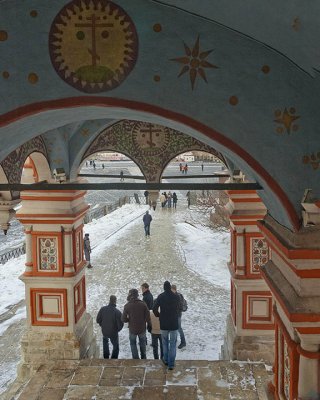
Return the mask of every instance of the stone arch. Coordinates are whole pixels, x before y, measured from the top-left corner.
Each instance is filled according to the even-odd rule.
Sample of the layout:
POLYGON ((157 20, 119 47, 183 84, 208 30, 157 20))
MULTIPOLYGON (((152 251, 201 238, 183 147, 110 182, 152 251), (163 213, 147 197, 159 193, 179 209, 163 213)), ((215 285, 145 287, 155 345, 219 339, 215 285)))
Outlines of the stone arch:
POLYGON ((148 182, 160 182, 162 173, 167 164, 177 155, 187 151, 195 150, 204 151, 215 155, 222 160, 224 160, 223 155, 211 147, 190 136, 165 126, 142 121, 122 120, 112 125, 103 131, 93 142, 86 151, 82 160, 99 151, 112 151, 124 154, 133 160, 139 167, 148 182))
POLYGON ((39 174, 41 169, 44 165, 44 159, 48 159, 47 151, 43 140, 41 136, 37 136, 22 145, 15 150, 10 153, 0 164, 4 171, 9 183, 20 183, 22 172, 23 166, 28 156, 29 156, 33 153, 41 154, 41 156, 35 155, 33 156, 33 160, 38 164, 39 174))
POLYGON ((81 163, 79 167, 79 170, 88 157, 98 153, 109 152, 114 152, 123 154, 136 164, 139 169, 146 180, 146 177, 144 173, 143 168, 140 164, 139 166, 139 161, 135 160, 129 152, 128 154, 123 151, 119 151, 115 146, 115 148, 111 148, 107 150, 103 149, 99 150, 100 151, 95 151, 89 154, 86 153, 84 157, 82 159, 81 163))
POLYGON ((284 174, 274 175, 269 172, 269 165, 262 163, 255 153, 242 147, 242 143, 218 131, 212 126, 181 113, 146 103, 115 98, 89 97, 74 97, 69 98, 45 101, 24 106, 4 115, 0 127, 5 127, 8 134, 14 129, 13 122, 18 122, 24 125, 24 130, 34 129, 35 115, 40 116, 46 120, 46 131, 53 127, 61 126, 71 120, 82 120, 90 115, 90 120, 111 118, 118 119, 123 117, 160 124, 185 133, 204 143, 213 147, 240 168, 248 176, 254 181, 260 183, 264 190, 261 192, 261 196, 271 215, 280 223, 292 230, 298 231, 300 227, 300 193, 299 189, 306 184, 296 179, 295 192, 287 188, 284 174))
POLYGON ((33 183, 46 180, 48 182, 51 178, 51 173, 47 158, 46 159, 45 155, 39 152, 33 152, 27 157, 23 168, 23 172, 21 178, 21 183, 33 183), (31 174, 25 174, 24 172, 26 168, 31 169, 31 174))

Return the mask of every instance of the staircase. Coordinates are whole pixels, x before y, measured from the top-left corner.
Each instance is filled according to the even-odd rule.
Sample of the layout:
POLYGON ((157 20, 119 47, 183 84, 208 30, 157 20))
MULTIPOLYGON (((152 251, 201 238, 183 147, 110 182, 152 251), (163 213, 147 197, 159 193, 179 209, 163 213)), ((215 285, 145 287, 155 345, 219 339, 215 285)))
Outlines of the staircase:
POLYGON ((272 378, 272 373, 267 370, 264 364, 222 361, 176 361, 175 369, 169 372, 160 360, 118 360, 86 359, 79 361, 59 361, 50 367, 45 365, 41 367, 15 399, 24 400, 124 400, 223 400, 227 399, 246 400, 269 400, 266 389, 267 384, 272 378))

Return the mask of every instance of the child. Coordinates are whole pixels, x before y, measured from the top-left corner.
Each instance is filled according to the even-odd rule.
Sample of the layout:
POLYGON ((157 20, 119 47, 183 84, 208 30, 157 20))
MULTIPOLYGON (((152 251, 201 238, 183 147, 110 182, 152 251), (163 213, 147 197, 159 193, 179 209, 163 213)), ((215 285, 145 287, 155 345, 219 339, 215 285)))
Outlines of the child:
POLYGON ((154 359, 159 359, 158 345, 158 341, 160 341, 160 354, 161 360, 163 357, 163 351, 161 335, 159 318, 155 316, 152 310, 151 309, 150 313, 152 329, 148 331, 151 332, 152 338, 152 343, 154 359))

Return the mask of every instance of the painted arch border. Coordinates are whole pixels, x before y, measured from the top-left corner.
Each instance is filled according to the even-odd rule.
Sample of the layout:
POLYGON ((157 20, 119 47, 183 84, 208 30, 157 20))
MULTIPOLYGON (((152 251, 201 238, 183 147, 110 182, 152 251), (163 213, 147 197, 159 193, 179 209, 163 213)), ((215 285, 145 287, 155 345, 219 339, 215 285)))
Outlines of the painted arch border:
POLYGON ((284 191, 272 176, 246 151, 240 146, 229 138, 226 137, 212 128, 186 115, 157 106, 146 103, 117 98, 107 97, 98 97, 94 96, 90 97, 82 96, 33 103, 20 107, 2 115, 0 119, 0 128, 15 122, 19 120, 42 112, 62 109, 93 106, 111 108, 127 109, 131 111, 135 111, 144 112, 173 121, 186 126, 217 142, 234 153, 243 160, 267 182, 269 187, 279 200, 283 207, 293 228, 298 231, 300 227, 300 222, 296 210, 284 191))

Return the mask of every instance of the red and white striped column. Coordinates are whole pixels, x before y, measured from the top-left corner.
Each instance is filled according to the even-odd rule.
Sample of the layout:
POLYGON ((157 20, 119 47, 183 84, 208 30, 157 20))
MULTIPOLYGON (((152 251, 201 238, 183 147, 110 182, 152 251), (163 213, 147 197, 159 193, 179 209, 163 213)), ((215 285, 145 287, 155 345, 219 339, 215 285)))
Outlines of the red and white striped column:
POLYGON ((19 278, 25 283, 27 316, 27 330, 22 340, 22 361, 20 367, 20 374, 27 375, 38 367, 44 359, 48 362, 60 359, 81 359, 96 354, 96 347, 92 319, 86 311, 86 291, 85 270, 86 262, 83 256, 83 219, 89 207, 84 200, 84 191, 70 191, 58 190, 56 191, 33 191, 21 193, 22 206, 16 214, 20 222, 25 226, 26 240, 26 264, 25 273, 19 278))
POLYGON ((225 206, 230 215, 231 245, 231 259, 229 265, 231 277, 231 313, 227 320, 227 331, 223 348, 223 358, 242 360, 264 361, 273 362, 274 340, 274 321, 272 311, 272 296, 269 289, 261 276, 260 267, 269 261, 270 249, 258 227, 257 221, 263 219, 266 213, 266 209, 263 203, 255 191, 227 190, 230 202, 225 206))
POLYGON ((270 217, 259 223, 260 228, 271 249, 271 259, 262 269, 262 274, 272 294, 274 301, 273 311, 275 322, 275 353, 273 390, 276 399, 287 400, 297 399, 304 400, 318 400, 320 396, 320 201, 317 207, 313 207, 315 215, 304 213, 305 226, 298 232, 294 233, 285 228, 270 217))

